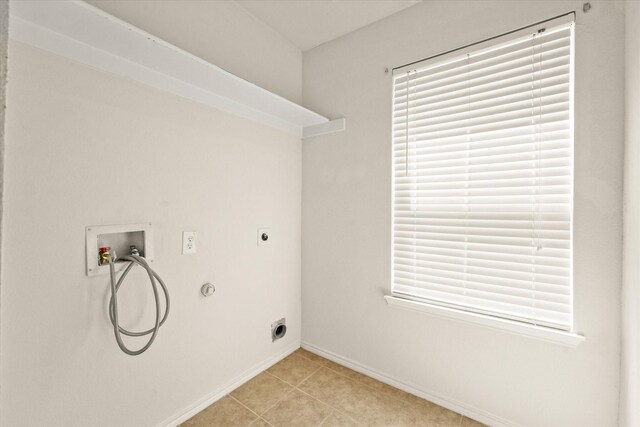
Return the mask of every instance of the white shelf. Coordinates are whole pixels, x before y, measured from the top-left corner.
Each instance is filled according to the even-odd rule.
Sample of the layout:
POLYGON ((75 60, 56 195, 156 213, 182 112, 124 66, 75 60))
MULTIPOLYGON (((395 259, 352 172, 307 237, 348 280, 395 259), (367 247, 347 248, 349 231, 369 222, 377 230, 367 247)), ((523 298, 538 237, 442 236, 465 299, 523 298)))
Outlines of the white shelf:
POLYGON ((104 12, 82 1, 34 1, 12 0, 10 4, 10 20, 9 29, 11 38, 117 75, 123 76, 162 90, 212 106, 276 128, 302 136, 306 127, 321 129, 326 125, 332 130, 329 119, 255 85, 104 12))

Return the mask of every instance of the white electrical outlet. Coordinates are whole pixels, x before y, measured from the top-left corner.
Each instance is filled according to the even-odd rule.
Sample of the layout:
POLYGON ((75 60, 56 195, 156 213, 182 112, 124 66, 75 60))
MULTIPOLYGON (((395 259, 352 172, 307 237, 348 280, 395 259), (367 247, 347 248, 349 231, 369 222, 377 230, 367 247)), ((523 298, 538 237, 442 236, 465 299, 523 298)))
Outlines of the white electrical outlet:
POLYGON ((182 254, 192 254, 197 252, 196 241, 196 231, 188 231, 190 232, 185 231, 183 234, 183 245, 182 254))

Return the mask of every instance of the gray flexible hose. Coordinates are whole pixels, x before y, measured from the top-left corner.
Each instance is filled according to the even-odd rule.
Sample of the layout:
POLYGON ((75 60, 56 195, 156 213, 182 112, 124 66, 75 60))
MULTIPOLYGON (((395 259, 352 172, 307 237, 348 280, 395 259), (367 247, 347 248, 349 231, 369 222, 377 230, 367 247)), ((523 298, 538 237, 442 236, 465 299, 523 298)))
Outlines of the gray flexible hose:
POLYGON ((114 328, 114 332, 117 343, 121 350, 125 353, 132 356, 141 354, 147 350, 154 341, 160 328, 166 320, 169 312, 170 304, 170 300, 168 291, 164 282, 159 276, 148 264, 145 259, 137 255, 132 254, 118 259, 129 261, 129 265, 125 269, 120 277, 117 281, 113 259, 109 259, 111 285, 111 298, 109 304, 109 316, 114 328), (119 325, 118 318, 118 310, 117 293, 124 280, 134 265, 138 265, 144 268, 147 272, 150 279, 155 299, 156 313, 154 327, 148 330, 140 332, 134 332, 126 330, 119 325), (137 337, 152 334, 147 343, 140 350, 131 350, 126 347, 122 340, 121 334, 137 337), (160 283, 162 289, 165 296, 165 312, 161 319, 160 301, 157 287, 156 280, 160 283))

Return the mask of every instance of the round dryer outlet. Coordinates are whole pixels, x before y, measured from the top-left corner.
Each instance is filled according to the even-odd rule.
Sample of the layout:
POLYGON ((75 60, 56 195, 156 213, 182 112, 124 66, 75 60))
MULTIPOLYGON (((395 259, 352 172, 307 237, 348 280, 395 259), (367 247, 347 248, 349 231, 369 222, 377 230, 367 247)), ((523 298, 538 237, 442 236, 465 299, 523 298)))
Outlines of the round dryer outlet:
POLYGON ((285 336, 287 330, 285 318, 283 318, 271 324, 272 338, 272 342, 273 342, 282 338, 285 336))

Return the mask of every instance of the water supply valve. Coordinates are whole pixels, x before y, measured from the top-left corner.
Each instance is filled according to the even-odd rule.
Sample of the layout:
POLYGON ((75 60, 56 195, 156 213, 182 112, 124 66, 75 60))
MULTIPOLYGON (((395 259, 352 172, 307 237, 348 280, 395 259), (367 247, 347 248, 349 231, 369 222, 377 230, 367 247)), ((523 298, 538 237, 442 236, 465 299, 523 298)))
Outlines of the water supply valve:
POLYGON ((102 247, 100 248, 99 249, 99 265, 107 265, 110 263, 111 255, 110 253, 111 249, 110 247, 102 247))

